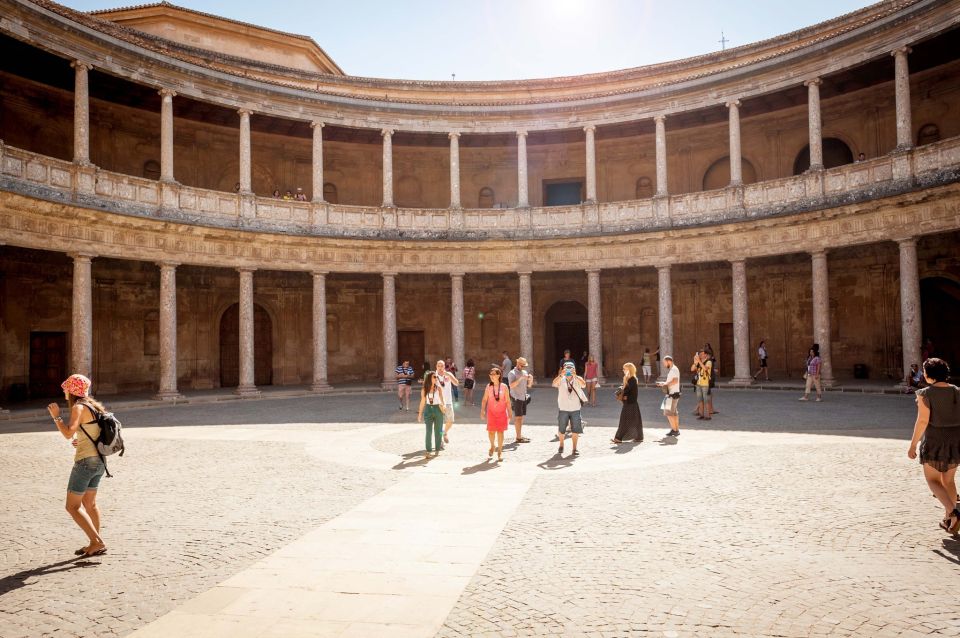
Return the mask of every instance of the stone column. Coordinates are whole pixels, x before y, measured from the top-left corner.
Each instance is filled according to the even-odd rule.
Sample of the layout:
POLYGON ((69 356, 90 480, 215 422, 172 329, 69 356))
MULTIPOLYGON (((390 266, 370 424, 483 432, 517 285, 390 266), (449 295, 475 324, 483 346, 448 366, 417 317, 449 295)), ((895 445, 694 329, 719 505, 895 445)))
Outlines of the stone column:
POLYGON ((160 350, 160 373, 159 388, 156 398, 160 400, 173 400, 182 398, 177 387, 177 314, 176 263, 162 262, 160 266, 159 340, 160 350))
POLYGON ((520 208, 525 208, 529 207, 527 165, 527 152, 526 139, 528 134, 527 131, 517 131, 518 149, 518 202, 517 206, 520 208))
POLYGON ((915 237, 898 241, 900 261, 900 293, 903 359, 902 364, 904 377, 909 373, 911 364, 916 363, 922 365, 921 356, 922 323, 918 265, 916 243, 915 237))
POLYGON ((89 144, 90 137, 89 124, 89 90, 88 71, 93 67, 87 62, 75 61, 70 64, 75 70, 74 121, 74 162, 81 165, 90 165, 89 144))
POLYGON ((464 329, 464 312, 463 283, 464 273, 451 273, 451 301, 452 355, 454 363, 457 367, 458 371, 462 371, 465 364, 464 345, 465 336, 464 329))
POLYGON ((913 147, 912 132, 912 123, 909 70, 907 55, 913 51, 908 47, 902 47, 892 52, 895 59, 895 88, 896 110, 897 150, 905 150, 913 147))
POLYGON ((323 169, 323 138, 322 131, 324 126, 323 122, 314 120, 310 125, 313 131, 312 136, 312 200, 315 204, 324 202, 323 193, 324 186, 323 169))
POLYGON ((398 364, 397 357, 396 299, 395 292, 395 285, 396 273, 383 273, 383 303, 382 307, 383 315, 384 362, 382 388, 387 389, 396 387, 396 381, 395 368, 398 364))
POLYGON ((237 111, 240 116, 239 147, 239 172, 240 194, 252 194, 251 161, 251 146, 250 123, 250 117, 252 113, 250 110, 242 109, 237 111))
POLYGON ((741 104, 739 100, 737 100, 726 103, 729 111, 729 143, 730 177, 730 186, 738 186, 742 184, 742 160, 739 109, 741 104))
MULTIPOLYGON (((734 376, 731 383, 738 385, 750 385, 753 380, 750 369, 749 318, 748 296, 745 259, 731 261, 733 285, 732 291, 733 313, 734 343, 734 376)), ((725 366, 729 362, 724 362, 725 366)))
POLYGON ((585 136, 586 158, 586 203, 596 203, 597 199, 596 188, 596 162, 595 139, 595 133, 596 127, 593 125, 584 126, 585 136))
POLYGON ((601 300, 600 281, 600 269, 588 269, 587 273, 588 283, 588 333, 589 351, 596 359, 600 373, 600 377, 603 378, 603 368, 601 300))
POLYGON ((832 370, 831 346, 830 306, 827 255, 825 251, 812 252, 812 289, 813 311, 813 334, 814 342, 819 344, 821 363, 821 382, 826 388, 835 384, 835 380, 832 370))
POLYGON ((313 379, 311 387, 312 392, 323 392, 331 389, 327 377, 327 325, 326 292, 325 288, 327 272, 317 271, 312 273, 313 283, 313 307, 312 311, 313 329, 313 379))
POLYGON ((665 122, 665 116, 659 115, 654 118, 656 130, 655 141, 656 167, 656 197, 668 196, 667 175, 667 162, 666 145, 665 122))
POLYGON ((803 83, 808 89, 808 125, 809 129, 810 171, 818 171, 823 169, 822 136, 821 108, 819 87, 821 83, 820 78, 815 78, 803 83))
POLYGON ((161 160, 160 181, 167 182, 174 182, 174 144, 173 97, 177 94, 173 90, 164 88, 158 92, 161 97, 161 160))
POLYGON ((255 336, 254 315, 254 291, 253 278, 254 268, 237 268, 240 275, 239 302, 239 385, 235 392, 241 396, 257 396, 259 392, 255 385, 255 353, 254 340, 255 336))
POLYGON ((92 259, 96 256, 89 254, 73 254, 73 284, 71 313, 72 317, 71 338, 71 368, 70 373, 78 373, 88 377, 92 377, 92 358, 93 354, 92 337, 92 259))
MULTIPOLYGON (((383 184, 382 188, 383 194, 383 200, 382 207, 387 208, 395 207, 393 195, 393 176, 392 153, 392 141, 393 129, 385 128, 381 132, 383 140, 383 151, 382 162, 383 184)), ((394 379, 393 371, 391 368, 391 374, 394 379)))
POLYGON ((527 271, 518 272, 519 280, 519 326, 520 350, 519 355, 526 359, 531 370, 534 366, 533 351, 533 326, 531 272, 527 271))
POLYGON ((661 361, 659 376, 660 380, 666 379, 662 362, 664 355, 678 356, 673 351, 673 319, 671 277, 671 265, 657 266, 658 278, 658 306, 659 328, 659 346, 661 361))
POLYGON ((450 186, 451 200, 450 207, 454 209, 461 208, 460 160, 459 145, 459 139, 461 134, 458 132, 452 132, 448 134, 450 142, 450 186))

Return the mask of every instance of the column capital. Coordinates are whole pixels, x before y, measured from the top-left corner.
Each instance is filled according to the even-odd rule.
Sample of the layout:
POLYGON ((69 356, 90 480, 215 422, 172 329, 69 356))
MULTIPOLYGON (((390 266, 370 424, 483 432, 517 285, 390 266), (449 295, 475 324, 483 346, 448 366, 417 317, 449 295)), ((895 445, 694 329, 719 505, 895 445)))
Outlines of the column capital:
POLYGON ((729 101, 725 102, 725 106, 729 109, 735 108, 739 108, 741 105, 741 103, 739 99, 729 101))
POLYGON ((653 117, 654 122, 657 123, 664 123, 667 116, 664 114, 658 114, 653 117))
POLYGON ((459 139, 461 135, 461 132, 457 131, 450 131, 452 132, 448 132, 448 138, 452 140, 455 139, 459 139))
POLYGON ((587 125, 583 127, 584 132, 588 132, 591 133, 596 131, 596 125, 590 124, 587 125))
POLYGON ((818 249, 809 252, 812 258, 826 258, 828 253, 827 249, 818 249))
POLYGON ((516 133, 517 138, 526 138, 528 135, 528 131, 524 130, 518 130, 516 133))
POLYGON ((169 97, 171 98, 177 96, 177 92, 169 88, 163 87, 158 90, 158 94, 163 98, 169 97))
POLYGON ((258 269, 254 267, 238 267, 234 269, 239 273, 252 273, 254 272, 258 269))
POLYGON ((895 57, 899 55, 908 55, 912 52, 912 48, 908 46, 904 45, 895 49, 891 52, 891 56, 895 57))
POLYGON ((822 78, 816 77, 815 78, 809 79, 803 82, 804 87, 817 86, 822 85, 822 78))
POLYGON ((322 129, 325 125, 325 123, 319 120, 312 120, 310 123, 310 127, 313 129, 322 129))
POLYGON ((671 269, 673 264, 667 263, 669 264, 657 265, 655 267, 658 272, 662 272, 664 271, 669 272, 671 269))
POLYGON ((395 130, 391 128, 384 128, 382 129, 381 129, 380 133, 382 137, 392 137, 392 136, 395 132, 395 130))
POLYGON ((900 238, 895 240, 899 246, 907 246, 916 245, 917 239, 914 235, 910 237, 900 238))
POLYGON ((70 63, 71 68, 79 69, 80 68, 84 69, 88 71, 94 68, 92 63, 80 60, 75 60, 70 63))
POLYGON ((250 109, 242 108, 237 110, 237 112, 241 117, 246 116, 250 117, 253 113, 254 112, 250 109))
POLYGON ((329 274, 329 271, 317 270, 313 270, 315 271, 311 271, 311 275, 315 278, 322 277, 324 277, 329 274))
POLYGON ((386 272, 382 272, 381 275, 384 278, 395 278, 398 274, 399 273, 393 271, 390 271, 386 272))
POLYGON ((517 274, 521 277, 528 277, 532 276, 533 272, 533 271, 528 270, 526 271, 517 271, 517 274))
POLYGON ((181 262, 171 261, 160 261, 156 262, 158 266, 162 270, 170 269, 174 269, 180 265, 181 265, 181 262))
POLYGON ((598 275, 601 273, 601 269, 597 268, 592 268, 588 269, 585 269, 585 272, 589 275, 598 275))
POLYGON ((451 272, 449 276, 453 279, 463 279, 466 273, 462 272, 451 272))
POLYGON ((91 253, 81 253, 68 253, 68 256, 77 261, 90 261, 99 256, 91 253))
POLYGON ((741 258, 737 258, 728 260, 731 265, 746 264, 747 259, 745 257, 741 258))

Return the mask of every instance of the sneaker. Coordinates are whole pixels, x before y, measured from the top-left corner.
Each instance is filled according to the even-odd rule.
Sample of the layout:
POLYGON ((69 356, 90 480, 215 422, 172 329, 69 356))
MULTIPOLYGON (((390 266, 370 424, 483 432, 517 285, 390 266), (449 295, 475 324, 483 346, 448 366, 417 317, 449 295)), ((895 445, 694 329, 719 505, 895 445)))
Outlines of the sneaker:
POLYGON ((562 454, 564 450, 564 446, 562 445, 561 444, 558 448, 558 454, 562 454))
POLYGON ((676 431, 672 431, 672 436, 677 437, 680 435, 680 431, 678 430, 674 430, 676 431))
POLYGON ((809 400, 806 396, 799 398, 799 401, 807 401, 809 400))
POLYGON ((575 449, 572 452, 572 456, 579 456, 579 451, 575 449))
POLYGON ((667 436, 676 436, 680 432, 670 429, 666 435, 667 436))
POLYGON ((814 400, 817 402, 821 402, 822 399, 819 397, 818 397, 814 400))

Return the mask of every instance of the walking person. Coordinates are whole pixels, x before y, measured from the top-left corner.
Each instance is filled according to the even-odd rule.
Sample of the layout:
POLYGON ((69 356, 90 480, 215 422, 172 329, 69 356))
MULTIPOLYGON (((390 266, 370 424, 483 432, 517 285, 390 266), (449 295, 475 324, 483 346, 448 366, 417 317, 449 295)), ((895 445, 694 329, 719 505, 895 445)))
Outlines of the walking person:
POLYGON ((475 405, 474 400, 475 372, 475 366, 473 358, 467 360, 463 371, 464 381, 464 388, 465 402, 468 402, 471 406, 475 405))
POLYGON ((758 352, 759 367, 758 371, 752 376, 755 381, 762 373, 764 376, 766 381, 770 381, 768 373, 768 358, 767 351, 765 347, 765 340, 761 340, 759 344, 757 354, 758 352))
POLYGON ((584 376, 586 383, 588 403, 591 407, 596 407, 596 391, 599 380, 599 366, 594 356, 590 354, 586 356, 584 364, 584 376))
POLYGON ((503 358, 501 364, 501 370, 511 370, 513 367, 513 363, 508 354, 507 351, 503 351, 502 354, 503 358))
POLYGON ((487 459, 491 459, 496 448, 499 463, 502 459, 504 435, 512 415, 509 389, 507 385, 503 383, 503 373, 499 367, 493 366, 489 373, 490 380, 485 390, 481 405, 481 419, 486 418, 488 435, 490 442, 490 446, 487 459))
POLYGON ((661 408, 670 425, 670 430, 666 436, 679 436, 680 432, 679 427, 679 413, 678 409, 681 392, 680 372, 674 363, 672 356, 666 354, 662 359, 663 364, 667 371, 665 381, 656 383, 666 395, 661 403, 661 408))
POLYGON ((398 391, 399 409, 409 411, 410 400, 412 383, 415 372, 409 360, 403 360, 395 369, 398 391))
POLYGON ((816 386, 816 401, 820 402, 822 397, 821 376, 821 359, 819 355, 819 349, 815 346, 809 349, 805 364, 806 367, 804 375, 805 383, 805 388, 803 396, 798 400, 807 402, 812 386, 816 386))
POLYGON ((424 377, 419 406, 417 420, 424 422, 426 427, 425 442, 426 457, 430 457, 436 449, 436 455, 442 448, 442 442, 445 406, 442 391, 436 383, 436 372, 428 371, 424 377))
POLYGON ((515 430, 515 442, 520 443, 528 443, 530 439, 522 436, 523 421, 530 401, 529 389, 535 385, 535 378, 526 370, 528 363, 524 357, 518 357, 515 368, 509 372, 507 377, 515 430))
POLYGON ((943 506, 945 514, 939 526, 948 533, 955 534, 960 528, 960 506, 955 477, 960 458, 960 388, 947 382, 950 372, 948 364, 940 358, 928 358, 923 363, 923 372, 927 387, 916 390, 917 416, 908 453, 909 459, 916 459, 918 443, 920 462, 923 466, 924 477, 930 489, 943 506))
POLYGON ((652 376, 652 363, 653 357, 648 347, 644 348, 644 352, 642 356, 642 371, 645 384, 649 384, 652 376))
POLYGON ((454 423, 454 401, 453 390, 459 383, 455 375, 447 370, 445 361, 441 359, 437 361, 435 372, 436 379, 436 383, 443 395, 445 426, 444 424, 443 439, 443 443, 449 443, 449 433, 454 423))
POLYGON ((564 443, 567 425, 569 424, 572 430, 573 456, 579 456, 577 448, 579 435, 583 433, 582 417, 580 412, 582 404, 587 402, 582 390, 586 385, 585 380, 577 375, 575 362, 571 359, 562 366, 552 385, 558 389, 558 437, 559 443, 558 454, 562 454, 564 450, 564 443))
POLYGON ((61 384, 69 411, 69 419, 67 423, 60 415, 60 406, 56 403, 51 403, 46 407, 57 428, 64 438, 72 439, 75 448, 73 465, 68 482, 66 500, 66 510, 88 538, 89 543, 75 552, 78 556, 89 557, 106 554, 107 548, 100 534, 101 512, 96 501, 100 481, 106 470, 105 465, 96 447, 96 442, 100 434, 100 429, 95 412, 102 413, 106 411, 105 407, 91 396, 91 379, 79 374, 73 374, 61 384))
POLYGON ((701 420, 711 420, 708 403, 709 399, 710 383, 712 373, 712 364, 708 357, 706 350, 703 349, 694 355, 693 361, 690 370, 695 373, 695 389, 698 403, 694 414, 701 420))
POLYGON ((638 403, 638 384, 636 366, 629 362, 623 365, 623 384, 619 396, 622 403, 618 429, 611 442, 620 444, 629 439, 639 443, 643 441, 643 432, 641 412, 638 403))

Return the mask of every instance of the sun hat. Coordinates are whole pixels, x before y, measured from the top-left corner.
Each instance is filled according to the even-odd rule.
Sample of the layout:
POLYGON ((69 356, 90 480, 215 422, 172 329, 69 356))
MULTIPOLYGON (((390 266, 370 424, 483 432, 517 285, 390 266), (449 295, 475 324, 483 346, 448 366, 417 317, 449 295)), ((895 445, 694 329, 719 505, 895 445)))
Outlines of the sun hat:
POLYGON ((91 384, 91 380, 86 376, 79 374, 73 374, 66 379, 61 385, 62 389, 68 392, 72 395, 81 398, 85 398, 89 395, 91 384))
POLYGON ((665 355, 663 358, 663 360, 669 360, 673 361, 673 357, 670 355, 665 355))

